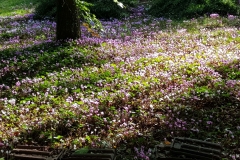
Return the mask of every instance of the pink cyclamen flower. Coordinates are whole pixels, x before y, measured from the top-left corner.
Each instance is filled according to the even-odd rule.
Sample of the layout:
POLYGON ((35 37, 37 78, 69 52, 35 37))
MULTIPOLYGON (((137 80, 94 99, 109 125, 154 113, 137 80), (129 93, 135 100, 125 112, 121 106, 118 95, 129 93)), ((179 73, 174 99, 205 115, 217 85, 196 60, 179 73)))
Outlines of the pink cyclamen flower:
POLYGON ((234 20, 235 18, 235 16, 233 15, 228 15, 228 19, 230 20, 234 20))
POLYGON ((19 87, 21 84, 21 82, 17 81, 16 83, 16 87, 17 85, 19 87))
POLYGON ((211 121, 207 121, 208 126, 209 125, 213 124, 213 122, 211 121))
POLYGON ((216 19, 214 18, 219 18, 219 14, 215 13, 211 14, 210 13, 210 18, 216 19))
POLYGON ((168 24, 172 23, 172 21, 173 20, 169 19, 166 21, 168 24))
POLYGON ((0 142, 0 147, 3 147, 4 145, 4 143, 0 142))

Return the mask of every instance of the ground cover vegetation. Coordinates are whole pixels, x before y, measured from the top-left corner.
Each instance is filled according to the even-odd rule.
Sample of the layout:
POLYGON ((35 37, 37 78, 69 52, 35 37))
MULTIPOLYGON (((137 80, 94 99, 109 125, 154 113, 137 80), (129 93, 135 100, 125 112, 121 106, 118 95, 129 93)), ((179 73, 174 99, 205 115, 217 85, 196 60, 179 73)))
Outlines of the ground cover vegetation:
POLYGON ((28 13, 32 13, 33 11, 34 6, 36 5, 38 1, 36 0, 10 0, 12 1, 6 0, 1 0, 0 5, 0 15, 3 16, 7 16, 20 15, 24 15, 28 13))
MULTIPOLYGON (((90 8, 91 12, 96 15, 96 17, 101 19, 118 18, 123 18, 128 16, 131 12, 130 8, 136 6, 139 2, 146 3, 146 7, 145 8, 149 14, 157 17, 161 17, 179 19, 185 19, 194 18, 202 16, 208 16, 212 13, 217 13, 221 15, 225 15, 230 14, 238 15, 240 13, 239 0, 194 0, 196 1, 188 0, 176 0, 172 1, 156 0, 148 1, 142 0, 122 0, 121 2, 125 5, 124 9, 120 8, 117 4, 112 1, 114 0, 101 0, 97 1, 91 0, 86 0, 86 2, 93 4, 90 8)), ((43 0, 38 3, 36 10, 36 18, 56 17, 56 7, 55 0, 43 0)))
POLYGON ((154 145, 166 140, 170 141, 175 136, 184 136, 221 143, 224 147, 227 159, 238 159, 236 152, 240 144, 240 120, 239 116, 240 94, 240 30, 240 18, 232 14, 222 18, 218 14, 177 22, 163 17, 157 18, 146 15, 144 6, 139 6, 131 9, 132 14, 127 18, 101 21, 104 29, 102 32, 96 32, 87 25, 81 25, 82 38, 77 40, 70 40, 65 43, 59 43, 55 41, 56 23, 47 19, 43 20, 35 20, 32 15, 14 16, 1 18, 0 27, 0 143, 10 143, 35 144, 57 146, 66 145, 74 147, 123 147, 127 148, 126 152, 134 152, 139 159, 151 158, 151 149, 154 145))
POLYGON ((162 16, 176 19, 193 18, 205 15, 209 15, 212 13, 217 13, 221 15, 234 14, 239 14, 240 11, 239 2, 238 0, 210 0, 212 1, 206 0, 177 0, 171 1, 157 0, 153 0, 148 9, 149 14, 156 16, 162 16))
MULTIPOLYGON (((88 7, 94 15, 98 18, 102 19, 119 18, 123 18, 128 16, 130 12, 129 11, 128 9, 137 5, 139 1, 138 0, 134 0, 128 1, 130 0, 124 0, 120 2, 124 4, 124 6, 123 8, 119 7, 117 3, 112 0, 99 0, 97 1, 91 0, 84 1, 93 5, 88 6, 88 7)), ((39 2, 36 8, 35 17, 35 18, 39 19, 43 19, 47 17, 50 18, 55 18, 56 16, 56 5, 55 0, 44 0, 39 2)))

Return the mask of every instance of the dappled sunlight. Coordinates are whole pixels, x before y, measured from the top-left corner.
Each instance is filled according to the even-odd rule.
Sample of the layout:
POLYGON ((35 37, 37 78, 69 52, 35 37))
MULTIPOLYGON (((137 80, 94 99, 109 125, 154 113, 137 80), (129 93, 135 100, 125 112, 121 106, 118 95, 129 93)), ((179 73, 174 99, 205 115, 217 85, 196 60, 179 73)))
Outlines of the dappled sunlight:
POLYGON ((55 42, 55 33, 56 23, 49 20, 40 21, 32 19, 31 15, 20 18, 12 17, 5 18, 0 21, 0 81, 0 142, 10 140, 21 143, 28 142, 37 142, 41 144, 51 144, 57 146, 62 144, 80 147, 88 145, 94 147, 108 147, 119 146, 123 140, 129 141, 132 137, 151 135, 158 141, 179 136, 203 139, 209 138, 213 141, 221 143, 226 147, 236 146, 240 131, 239 125, 240 85, 240 44, 239 20, 235 18, 208 17, 179 23, 162 18, 155 18, 144 15, 142 5, 130 17, 122 20, 102 21, 104 30, 100 32, 94 30, 90 33, 88 26, 82 26, 82 38, 77 40, 70 40, 65 43, 55 42), (56 136, 64 136, 59 139, 49 140, 52 133, 56 136), (216 25, 216 19, 222 20, 221 26, 216 25))
POLYGON ((34 12, 33 11, 33 8, 36 4, 39 1, 35 0, 10 0, 12 1, 7 0, 3 0, 1 1, 0 10, 0 16, 6 17, 9 16, 23 15, 34 12))

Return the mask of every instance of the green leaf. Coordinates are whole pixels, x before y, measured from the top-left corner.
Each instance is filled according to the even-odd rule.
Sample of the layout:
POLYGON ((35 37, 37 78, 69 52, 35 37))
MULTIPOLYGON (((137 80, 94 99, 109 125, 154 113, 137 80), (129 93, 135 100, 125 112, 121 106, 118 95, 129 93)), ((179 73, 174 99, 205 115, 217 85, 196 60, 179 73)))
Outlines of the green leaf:
POLYGON ((125 8, 125 5, 124 7, 123 3, 117 1, 119 0, 112 0, 116 3, 117 3, 118 6, 122 8, 125 8))
POLYGON ((53 138, 59 140, 63 138, 63 136, 59 135, 56 137, 53 138))
POLYGON ((79 149, 74 152, 73 155, 80 154, 84 154, 88 153, 89 150, 88 147, 84 147, 84 148, 79 149))
POLYGON ((91 142, 91 140, 90 136, 87 135, 86 138, 87 141, 90 142, 91 142))

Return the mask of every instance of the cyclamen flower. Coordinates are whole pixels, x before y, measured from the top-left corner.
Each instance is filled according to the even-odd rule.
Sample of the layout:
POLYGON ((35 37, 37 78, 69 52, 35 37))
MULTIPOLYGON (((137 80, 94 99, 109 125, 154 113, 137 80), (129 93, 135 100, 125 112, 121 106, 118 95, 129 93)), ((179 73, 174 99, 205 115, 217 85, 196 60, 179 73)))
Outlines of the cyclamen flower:
POLYGON ((145 160, 149 160, 149 158, 146 154, 145 152, 144 154, 144 147, 142 146, 140 151, 139 152, 138 148, 134 147, 134 149, 137 155, 135 158, 135 159, 140 158, 145 160))
POLYGON ((18 88, 21 84, 21 82, 17 81, 16 84, 16 85, 18 88))
POLYGON ((228 19, 230 20, 234 20, 236 17, 233 15, 228 15, 228 19))
POLYGON ((170 19, 166 21, 168 23, 166 24, 171 24, 172 22, 172 20, 170 19))
POLYGON ((213 122, 211 121, 207 121, 208 126, 209 125, 213 124, 213 122))
POLYGON ((219 14, 215 13, 211 14, 210 13, 210 18, 216 19, 214 18, 219 18, 219 14))
POLYGON ((16 99, 11 99, 8 101, 11 105, 15 105, 16 101, 16 99))
POLYGON ((0 142, 0 147, 1 147, 5 146, 4 143, 0 142))

